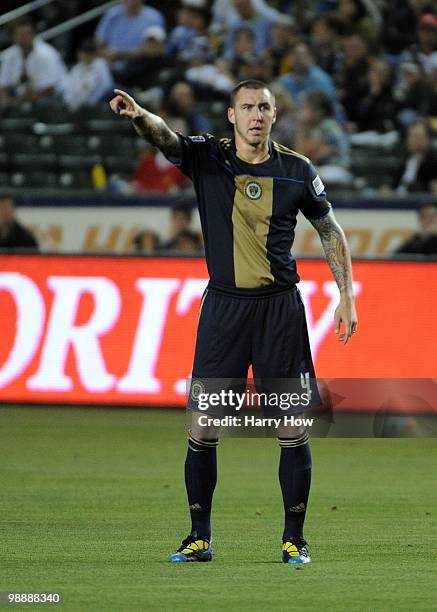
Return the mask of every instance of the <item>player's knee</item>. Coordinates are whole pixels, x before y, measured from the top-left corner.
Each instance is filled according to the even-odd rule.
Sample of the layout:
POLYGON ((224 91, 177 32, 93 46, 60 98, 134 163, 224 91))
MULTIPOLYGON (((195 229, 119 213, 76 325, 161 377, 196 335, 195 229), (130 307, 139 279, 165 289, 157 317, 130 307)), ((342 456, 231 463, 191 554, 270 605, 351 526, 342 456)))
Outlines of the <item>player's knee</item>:
POLYGON ((285 439, 294 439, 299 440, 305 437, 308 439, 309 436, 307 431, 307 427, 305 425, 297 426, 293 426, 283 425, 278 428, 277 433, 278 440, 285 439))
POLYGON ((219 438, 221 429, 222 428, 211 425, 201 423, 197 417, 197 413, 193 413, 189 427, 189 434, 192 434, 196 439, 203 440, 214 440, 219 438))
POLYGON ((201 432, 200 436, 195 434, 198 432, 193 432, 191 428, 188 433, 188 443, 190 448, 195 451, 213 449, 217 447, 219 442, 219 439, 215 432, 201 432))

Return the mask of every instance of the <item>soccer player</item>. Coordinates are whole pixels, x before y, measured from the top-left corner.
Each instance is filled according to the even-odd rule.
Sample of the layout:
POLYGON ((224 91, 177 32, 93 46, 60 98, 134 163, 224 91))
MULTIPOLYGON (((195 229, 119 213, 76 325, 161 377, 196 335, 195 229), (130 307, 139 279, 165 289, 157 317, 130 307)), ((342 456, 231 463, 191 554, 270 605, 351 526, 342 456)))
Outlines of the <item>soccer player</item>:
MULTIPOLYGON (((131 96, 117 89, 110 104, 113 111, 131 119, 137 132, 159 149, 193 181, 197 196, 210 280, 202 301, 192 375, 193 379, 245 379, 251 364, 255 379, 299 379, 301 375, 315 377, 311 356, 303 304, 296 286, 299 280, 291 250, 298 211, 302 211, 318 232, 330 267, 340 292, 340 301, 335 313, 335 331, 344 345, 357 329, 350 254, 344 233, 336 221, 321 180, 307 158, 269 139, 275 116, 275 102, 273 94, 263 82, 251 80, 239 83, 232 92, 227 118, 234 127, 234 137, 218 139, 209 134, 186 137, 172 131, 161 118, 140 107, 131 96)), ((200 427, 194 421, 189 432, 188 449, 185 465, 185 479, 192 526, 191 533, 169 560, 174 562, 207 561, 212 560, 210 513, 217 475, 216 452, 219 429, 200 427)), ((303 532, 311 478, 311 457, 306 429, 290 426, 279 433, 280 454, 279 475, 285 514, 282 553, 284 563, 306 563, 311 562, 303 532)))

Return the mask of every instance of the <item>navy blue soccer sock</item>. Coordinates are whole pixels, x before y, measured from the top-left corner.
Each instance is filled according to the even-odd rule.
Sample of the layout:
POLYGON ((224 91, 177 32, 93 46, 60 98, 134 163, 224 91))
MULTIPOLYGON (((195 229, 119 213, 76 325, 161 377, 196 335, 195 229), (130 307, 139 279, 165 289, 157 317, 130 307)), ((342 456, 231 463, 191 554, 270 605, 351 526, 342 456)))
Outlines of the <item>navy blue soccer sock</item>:
POLYGON ((308 433, 300 438, 278 438, 281 449, 279 468, 279 478, 283 498, 285 518, 284 526, 283 541, 290 540, 297 542, 304 540, 303 529, 311 481, 311 454, 308 441, 308 433))
POLYGON ((202 440, 194 438, 190 432, 189 436, 187 457, 185 463, 185 481, 192 524, 191 534, 200 539, 211 540, 211 508, 213 495, 217 479, 217 469, 216 450, 218 443, 218 439, 202 440))

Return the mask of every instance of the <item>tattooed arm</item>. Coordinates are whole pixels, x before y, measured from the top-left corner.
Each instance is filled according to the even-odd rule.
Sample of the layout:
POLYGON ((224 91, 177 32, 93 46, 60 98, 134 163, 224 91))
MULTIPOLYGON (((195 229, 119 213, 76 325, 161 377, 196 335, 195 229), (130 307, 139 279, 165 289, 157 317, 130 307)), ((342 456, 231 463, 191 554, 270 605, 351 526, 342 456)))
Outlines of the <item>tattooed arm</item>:
POLYGON ((137 133, 153 145, 162 151, 163 154, 175 160, 180 159, 180 146, 178 137, 175 132, 171 130, 162 118, 150 112, 138 105, 134 99, 125 92, 115 89, 116 96, 110 102, 111 109, 117 114, 128 117, 132 122, 137 133))
POLYGON ((357 329, 357 317, 355 309, 352 279, 352 270, 351 259, 348 245, 343 230, 337 222, 332 211, 331 211, 321 219, 309 220, 318 233, 320 237, 325 253, 327 261, 340 291, 340 302, 335 312, 335 333, 340 334, 340 323, 343 323, 344 329, 338 339, 345 344, 351 336, 357 329))

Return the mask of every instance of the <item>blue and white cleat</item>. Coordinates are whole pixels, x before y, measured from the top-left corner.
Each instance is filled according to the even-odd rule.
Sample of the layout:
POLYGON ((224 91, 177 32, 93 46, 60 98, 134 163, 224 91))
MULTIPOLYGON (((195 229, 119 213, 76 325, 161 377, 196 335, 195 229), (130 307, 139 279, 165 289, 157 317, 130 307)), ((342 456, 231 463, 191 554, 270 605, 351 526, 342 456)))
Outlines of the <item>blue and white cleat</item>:
POLYGON ((207 562, 212 560, 213 550, 209 541, 204 539, 200 539, 194 536, 190 535, 182 543, 179 549, 169 557, 169 561, 174 563, 187 562, 207 562))
POLYGON ((290 540, 288 540, 283 543, 282 550, 282 557, 284 563, 295 564, 304 564, 311 563, 311 557, 310 557, 307 549, 306 542, 303 541, 297 545, 290 540))

